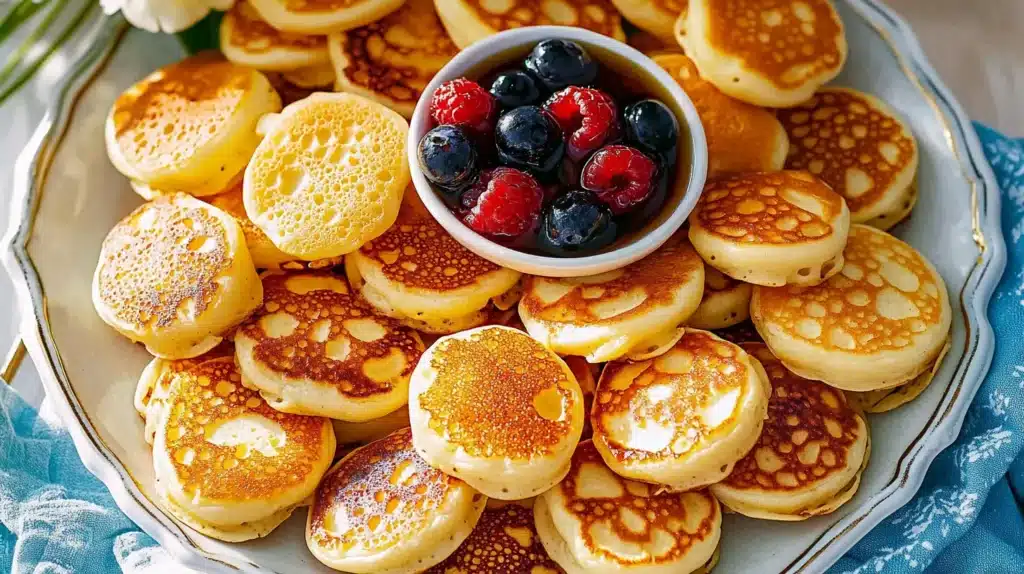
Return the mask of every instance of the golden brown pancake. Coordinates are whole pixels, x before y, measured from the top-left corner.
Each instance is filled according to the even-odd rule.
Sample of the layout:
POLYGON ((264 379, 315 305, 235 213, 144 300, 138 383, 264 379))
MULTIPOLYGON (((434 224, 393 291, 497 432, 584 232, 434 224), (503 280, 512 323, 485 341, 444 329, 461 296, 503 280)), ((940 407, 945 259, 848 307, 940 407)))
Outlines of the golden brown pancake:
POLYGON ((622 41, 626 38, 621 26, 621 16, 609 0, 498 0, 434 0, 437 11, 451 38, 459 48, 464 48, 479 40, 504 30, 528 26, 555 25, 586 28, 622 41))
POLYGON ((666 42, 674 43, 674 23, 688 4, 687 0, 610 0, 623 16, 638 28, 666 42))
POLYGON ((308 67, 328 64, 329 60, 326 36, 283 32, 266 23, 246 0, 239 0, 232 9, 225 13, 220 27, 220 45, 222 51, 228 59, 238 64, 264 70, 279 71, 288 71, 308 67))
POLYGON ((687 321, 688 326, 699 329, 712 330, 723 329, 745 321, 749 318, 749 305, 753 288, 751 284, 740 282, 727 276, 710 266, 705 267, 705 284, 703 297, 700 305, 693 315, 687 321))
POLYGON ((347 445, 358 446, 367 444, 383 438, 396 431, 409 426, 409 417, 407 405, 381 417, 366 421, 358 422, 343 421, 338 419, 332 419, 336 437, 339 445, 347 445))
POLYGON ((263 18, 277 29, 293 32, 308 34, 328 34, 358 27, 377 20, 400 7, 404 0, 248 0, 263 18))
POLYGON ((946 345, 940 353, 930 369, 922 373, 908 383, 892 388, 863 392, 847 391, 846 395, 850 403, 869 414, 876 414, 890 411, 906 404, 920 396, 930 385, 950 348, 951 342, 947 339, 946 345))

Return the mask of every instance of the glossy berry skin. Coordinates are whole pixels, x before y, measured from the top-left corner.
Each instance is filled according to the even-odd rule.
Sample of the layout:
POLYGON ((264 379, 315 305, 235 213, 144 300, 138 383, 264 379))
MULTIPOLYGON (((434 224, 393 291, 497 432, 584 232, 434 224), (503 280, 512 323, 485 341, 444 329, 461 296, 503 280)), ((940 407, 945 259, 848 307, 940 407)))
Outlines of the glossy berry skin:
POLYGON ((676 161, 679 132, 679 125, 675 116, 669 108, 659 101, 651 99, 647 99, 633 104, 627 107, 624 112, 626 139, 628 143, 649 154, 660 159, 666 167, 674 165, 676 161))
POLYGON ((501 106, 507 109, 528 105, 534 105, 539 103, 541 99, 541 93, 534 78, 528 73, 518 70, 503 73, 496 77, 491 86, 490 93, 501 106))
POLYGON ((608 206, 615 215, 621 215, 632 210, 650 197, 654 192, 659 170, 656 163, 642 152, 632 147, 620 145, 612 145, 601 149, 593 155, 583 168, 581 179, 581 184, 584 189, 594 192, 597 198, 608 206))
POLYGON ((558 197, 545 208, 541 221, 537 245, 543 251, 551 255, 559 256, 582 255, 594 252, 612 243, 617 237, 617 227, 610 209, 591 192, 577 189, 568 192, 558 197))
POLYGON ((495 140, 499 163, 503 165, 529 171, 537 175, 551 174, 564 156, 565 144, 561 128, 548 111, 536 106, 523 106, 509 111, 502 115, 496 127, 495 140))
POLYGON ((461 219, 469 227, 478 233, 490 239, 504 243, 511 243, 525 235, 530 234, 536 229, 544 198, 544 192, 539 183, 529 174, 513 168, 501 167, 489 170, 484 170, 477 181, 462 197, 461 219))
POLYGON ((430 102, 430 111, 432 119, 438 124, 446 124, 455 125, 478 134, 488 134, 492 132, 498 113, 498 104, 490 93, 474 81, 462 77, 444 83, 435 91, 430 102))
POLYGON ((428 132, 420 141, 418 148, 419 163, 426 178, 446 195, 455 196, 474 182, 478 171, 477 165, 478 157, 473 144, 463 130, 453 125, 441 125, 428 132))
POLYGON ((567 155, 572 160, 578 162, 600 147, 617 139, 621 131, 618 116, 618 108, 611 96, 597 89, 583 87, 571 86, 551 96, 545 104, 545 108, 553 115, 560 126, 567 141, 567 155))
POLYGON ((544 87, 550 92, 556 92, 571 85, 582 86, 591 84, 596 80, 598 73, 598 65, 580 45, 574 42, 560 39, 550 39, 541 42, 534 47, 524 64, 527 70, 540 80, 544 87))

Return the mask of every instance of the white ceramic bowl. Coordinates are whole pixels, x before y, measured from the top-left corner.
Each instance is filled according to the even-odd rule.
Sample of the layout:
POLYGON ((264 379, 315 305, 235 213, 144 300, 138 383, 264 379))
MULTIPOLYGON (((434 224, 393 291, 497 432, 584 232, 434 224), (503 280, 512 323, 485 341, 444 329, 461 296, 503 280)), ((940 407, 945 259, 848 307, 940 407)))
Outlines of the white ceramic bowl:
POLYGON ((684 223, 697 201, 705 182, 707 163, 707 149, 704 131, 692 102, 671 76, 644 54, 621 42, 585 29, 554 26, 539 26, 510 30, 488 37, 463 50, 446 65, 423 91, 411 121, 408 144, 409 161, 414 185, 420 197, 434 218, 460 243, 475 253, 499 265, 529 274, 553 277, 569 277, 591 275, 623 267, 651 253, 671 237, 684 223), (539 42, 552 37, 576 41, 590 50, 603 67, 618 60, 634 68, 630 73, 649 77, 662 86, 669 98, 665 103, 674 109, 681 126, 680 150, 689 145, 689 165, 677 164, 676 184, 658 215, 645 227, 624 240, 620 239, 609 250, 592 255, 574 258, 540 256, 505 247, 478 234, 459 221, 437 195, 420 169, 417 153, 419 141, 431 128, 429 101, 438 87, 449 80, 482 72, 481 66, 504 64, 497 55, 526 52, 539 42), (686 169, 690 173, 683 186, 686 169))

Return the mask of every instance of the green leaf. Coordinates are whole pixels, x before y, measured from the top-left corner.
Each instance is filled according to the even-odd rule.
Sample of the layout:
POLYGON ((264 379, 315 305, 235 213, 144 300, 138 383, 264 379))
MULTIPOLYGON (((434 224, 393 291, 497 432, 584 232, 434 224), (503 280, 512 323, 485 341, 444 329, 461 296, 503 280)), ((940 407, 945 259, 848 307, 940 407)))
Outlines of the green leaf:
POLYGON ((211 13, 188 29, 177 34, 180 41, 187 51, 192 54, 206 50, 215 50, 219 49, 219 33, 220 25, 223 14, 219 12, 211 12, 211 13))

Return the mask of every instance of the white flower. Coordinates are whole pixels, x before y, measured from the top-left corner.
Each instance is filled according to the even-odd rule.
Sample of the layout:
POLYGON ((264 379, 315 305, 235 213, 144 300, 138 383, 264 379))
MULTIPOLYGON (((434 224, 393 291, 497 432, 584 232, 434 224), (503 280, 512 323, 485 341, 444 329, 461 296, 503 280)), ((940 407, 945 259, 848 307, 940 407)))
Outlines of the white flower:
POLYGON ((153 32, 175 33, 186 29, 205 17, 212 10, 228 10, 236 0, 99 0, 106 14, 113 14, 120 10, 129 22, 135 26, 153 32))

